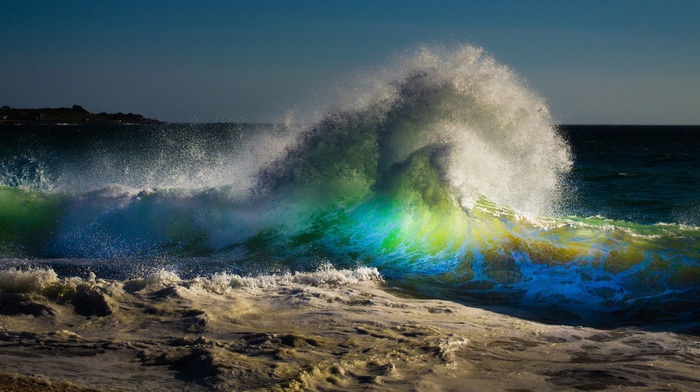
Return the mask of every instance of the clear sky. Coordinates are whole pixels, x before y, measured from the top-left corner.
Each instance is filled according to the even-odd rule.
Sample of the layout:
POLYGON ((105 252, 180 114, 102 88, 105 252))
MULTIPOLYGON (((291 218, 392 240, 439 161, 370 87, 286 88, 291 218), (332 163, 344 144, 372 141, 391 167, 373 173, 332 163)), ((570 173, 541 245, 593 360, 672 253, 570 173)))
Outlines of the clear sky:
POLYGON ((79 104, 93 112, 132 112, 173 122, 276 121, 287 109, 302 104, 356 70, 385 63, 394 55, 426 44, 455 45, 467 43, 482 47, 499 61, 511 67, 548 101, 553 116, 561 123, 616 124, 700 124, 700 0, 565 0, 543 1, 515 0, 467 1, 428 0, 210 1, 148 0, 131 1, 1 0, 0 13, 0 104, 15 107, 58 107, 79 104))

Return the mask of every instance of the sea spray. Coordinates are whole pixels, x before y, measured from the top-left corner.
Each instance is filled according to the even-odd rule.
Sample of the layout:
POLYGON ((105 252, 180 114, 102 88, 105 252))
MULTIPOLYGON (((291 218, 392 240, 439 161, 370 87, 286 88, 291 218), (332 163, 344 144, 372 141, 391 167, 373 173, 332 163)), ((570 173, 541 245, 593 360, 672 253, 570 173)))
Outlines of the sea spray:
POLYGON ((399 166, 404 165, 417 153, 427 154, 443 180, 449 185, 463 206, 468 206, 480 196, 535 214, 551 210, 561 189, 562 175, 567 173, 571 164, 568 146, 557 132, 543 99, 525 87, 516 74, 506 67, 497 63, 478 48, 467 46, 452 51, 423 48, 390 67, 393 72, 378 72, 368 91, 353 91, 341 99, 339 105, 304 132, 298 145, 276 164, 264 169, 262 180, 273 188, 298 183, 307 188, 317 186, 324 188, 319 193, 327 194, 335 186, 339 188, 337 197, 345 197, 354 191, 363 196, 370 191, 380 191, 399 166))

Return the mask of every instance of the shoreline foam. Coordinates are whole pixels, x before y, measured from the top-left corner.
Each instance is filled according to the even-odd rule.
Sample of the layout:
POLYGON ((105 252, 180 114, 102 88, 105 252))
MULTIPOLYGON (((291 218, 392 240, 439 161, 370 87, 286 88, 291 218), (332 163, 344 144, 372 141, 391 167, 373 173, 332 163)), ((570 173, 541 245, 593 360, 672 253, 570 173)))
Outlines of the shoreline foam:
POLYGON ((328 267, 313 273, 247 278, 221 275, 184 281, 172 272, 162 271, 140 279, 120 281, 97 279, 60 279, 50 270, 4 270, 0 276, 0 364, 0 390, 11 379, 65 386, 66 390, 346 390, 463 390, 466 381, 473 390, 593 390, 616 389, 651 390, 691 390, 700 387, 700 337, 627 328, 607 330, 542 324, 442 300, 399 298, 386 291, 373 269, 337 270, 328 267))

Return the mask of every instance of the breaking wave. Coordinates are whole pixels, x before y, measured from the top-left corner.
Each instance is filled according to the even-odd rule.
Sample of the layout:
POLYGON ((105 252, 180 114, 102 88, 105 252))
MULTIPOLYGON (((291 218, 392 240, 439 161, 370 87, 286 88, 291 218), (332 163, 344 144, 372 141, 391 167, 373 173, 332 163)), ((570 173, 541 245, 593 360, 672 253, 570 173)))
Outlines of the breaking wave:
POLYGON ((310 271, 327 259, 339 268, 373 267, 405 289, 441 296, 547 307, 555 306, 579 314, 593 311, 641 318, 698 317, 698 284, 700 280, 698 228, 674 224, 644 225, 604 219, 568 216, 560 210, 560 201, 569 191, 562 182, 572 166, 571 150, 557 130, 543 99, 528 89, 515 73, 476 48, 468 46, 452 50, 421 49, 384 71, 375 74, 368 87, 346 97, 310 125, 288 124, 271 130, 241 131, 230 155, 215 149, 222 141, 193 138, 183 144, 185 151, 197 151, 168 160, 157 142, 146 148, 137 139, 120 150, 128 153, 117 158, 100 150, 101 171, 73 164, 62 164, 51 185, 51 175, 33 158, 17 171, 6 165, 0 192, 0 255, 8 258, 129 260, 133 265, 158 259, 199 260, 214 283, 222 279, 234 282, 225 275, 238 269, 310 271))

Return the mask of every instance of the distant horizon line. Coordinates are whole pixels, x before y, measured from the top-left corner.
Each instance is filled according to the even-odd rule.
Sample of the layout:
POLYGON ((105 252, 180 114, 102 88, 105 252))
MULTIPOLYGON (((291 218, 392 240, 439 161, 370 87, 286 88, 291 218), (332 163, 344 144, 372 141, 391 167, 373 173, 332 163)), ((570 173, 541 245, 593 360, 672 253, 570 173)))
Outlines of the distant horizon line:
MULTIPOLYGON (((139 124, 133 123, 111 124, 90 124, 68 123, 19 123, 15 124, 9 123, 0 124, 0 126, 7 127, 22 126, 92 126, 96 127, 108 125, 122 125, 127 126, 131 125, 146 126, 179 125, 193 125, 197 124, 204 125, 229 124, 244 125, 279 125, 283 122, 254 121, 172 121, 158 120, 160 124, 139 124)), ((700 124, 652 124, 618 123, 555 123, 555 127, 646 127, 650 128, 657 127, 680 127, 695 128, 700 127, 700 124)))
MULTIPOLYGON (((700 127, 700 124, 658 124, 612 123, 580 123, 554 123, 558 127, 585 127, 589 126, 608 127, 700 127)), ((282 122, 268 121, 171 121, 148 117, 145 119, 158 121, 164 124, 239 124, 262 125, 277 125, 282 122)), ((28 108, 18 108, 7 105, 3 105, 0 109, 5 110, 11 110, 18 111, 27 110, 31 111, 42 110, 78 110, 93 114, 106 114, 105 112, 95 113, 87 111, 81 105, 75 104, 70 106, 54 107, 28 108)), ((87 124, 55 123, 33 124, 22 124, 0 123, 0 125, 63 125, 67 126, 72 125, 89 125, 87 124)), ((144 115, 132 113, 127 113, 127 115, 144 116, 144 115)), ((116 112, 115 114, 123 114, 123 112, 116 112)), ((142 124, 133 124, 136 125, 144 125, 142 124)))
MULTIPOLYGON (((693 127, 700 127, 700 124, 646 124, 624 123, 555 123, 554 125, 558 127, 560 126, 573 127, 581 126, 582 127, 593 126, 616 127, 693 127)), ((262 125, 277 125, 282 122, 258 121, 195 121, 191 122, 183 121, 168 121, 160 120, 167 124, 239 124, 262 125)))

